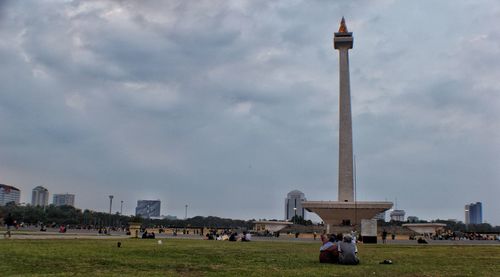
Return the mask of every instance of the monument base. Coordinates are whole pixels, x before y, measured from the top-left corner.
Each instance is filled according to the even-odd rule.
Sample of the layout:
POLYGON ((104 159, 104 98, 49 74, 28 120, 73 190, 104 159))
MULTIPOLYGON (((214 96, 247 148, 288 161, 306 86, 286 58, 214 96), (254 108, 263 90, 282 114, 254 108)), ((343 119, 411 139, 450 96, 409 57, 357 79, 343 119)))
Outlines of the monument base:
POLYGON ((365 243, 377 243, 377 220, 375 219, 362 219, 361 222, 361 230, 362 242, 365 243))
POLYGON ((353 202, 325 201, 306 201, 302 203, 302 207, 309 211, 317 214, 323 221, 327 227, 327 233, 331 226, 336 225, 360 225, 362 219, 371 219, 376 216, 376 215, 389 209, 393 206, 392 202, 359 201, 353 202))

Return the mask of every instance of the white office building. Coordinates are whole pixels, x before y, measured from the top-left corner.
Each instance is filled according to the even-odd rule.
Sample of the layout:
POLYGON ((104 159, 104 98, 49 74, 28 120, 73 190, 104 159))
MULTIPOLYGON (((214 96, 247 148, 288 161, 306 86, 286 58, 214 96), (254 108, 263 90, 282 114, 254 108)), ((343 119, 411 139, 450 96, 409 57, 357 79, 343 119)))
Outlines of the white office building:
POLYGON ((9 185, 1 184, 0 185, 0 206, 4 206, 10 202, 14 202, 15 204, 19 204, 20 202, 20 191, 19 189, 9 185))
POLYGON ((75 195, 66 193, 67 194, 54 194, 53 197, 53 204, 56 206, 61 206, 65 205, 72 206, 74 207, 75 199, 75 195))

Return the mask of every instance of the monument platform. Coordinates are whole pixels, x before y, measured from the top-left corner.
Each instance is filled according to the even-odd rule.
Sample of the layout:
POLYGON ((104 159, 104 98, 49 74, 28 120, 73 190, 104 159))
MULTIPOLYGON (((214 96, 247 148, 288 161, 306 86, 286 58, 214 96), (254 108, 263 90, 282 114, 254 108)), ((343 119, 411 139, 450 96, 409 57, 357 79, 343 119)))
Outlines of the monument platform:
POLYGON ((372 219, 376 215, 389 209, 393 206, 392 202, 362 201, 349 202, 331 201, 306 201, 302 202, 302 206, 310 212, 317 213, 324 222, 327 227, 338 225, 359 225, 362 219, 372 219))
POLYGON ((290 226, 294 224, 292 222, 284 221, 254 221, 254 230, 257 232, 268 231, 272 233, 277 232, 278 232, 288 226, 290 226))
POLYGON ((401 226, 408 228, 413 231, 420 234, 434 234, 440 229, 444 229, 446 226, 446 224, 440 223, 407 223, 409 224, 404 224, 401 226))

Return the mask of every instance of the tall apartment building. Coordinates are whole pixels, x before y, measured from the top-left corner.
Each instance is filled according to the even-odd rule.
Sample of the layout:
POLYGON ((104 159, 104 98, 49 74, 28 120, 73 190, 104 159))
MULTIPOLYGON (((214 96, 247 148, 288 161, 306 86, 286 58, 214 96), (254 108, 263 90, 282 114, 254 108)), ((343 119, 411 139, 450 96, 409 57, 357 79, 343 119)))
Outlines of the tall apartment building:
POLYGON ((296 215, 301 217, 305 220, 305 210, 302 206, 302 202, 307 200, 306 199, 304 193, 298 190, 294 190, 292 191, 291 191, 287 194, 287 198, 285 200, 285 220, 290 220, 296 215))
POLYGON ((465 224, 481 224, 483 223, 482 212, 482 204, 481 202, 477 202, 475 203, 471 203, 467 205, 465 205, 465 224))
POLYGON ((17 188, 9 185, 1 184, 0 185, 0 206, 4 206, 10 202, 14 202, 15 204, 19 204, 20 202, 20 190, 17 188))
POLYGON ((41 206, 43 207, 48 205, 49 193, 47 189, 42 186, 36 186, 32 191, 32 196, 31 205, 34 206, 41 206))
POLYGON ((159 200, 138 200, 136 210, 136 216, 140 216, 144 218, 158 217, 160 216, 161 206, 161 201, 159 200))
POLYGON ((61 206, 65 205, 72 206, 74 207, 75 197, 75 195, 66 193, 67 194, 54 194, 53 197, 53 204, 56 206, 61 206))

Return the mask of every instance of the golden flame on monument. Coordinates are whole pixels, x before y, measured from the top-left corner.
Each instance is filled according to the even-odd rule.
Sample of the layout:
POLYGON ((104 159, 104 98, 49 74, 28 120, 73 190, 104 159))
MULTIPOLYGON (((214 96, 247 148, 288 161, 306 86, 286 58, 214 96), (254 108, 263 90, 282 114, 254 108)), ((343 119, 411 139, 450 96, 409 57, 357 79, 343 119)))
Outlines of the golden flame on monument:
POLYGON ((345 20, 343 16, 340 24, 339 31, 337 32, 342 33, 346 33, 348 32, 347 27, 345 23, 345 20))

